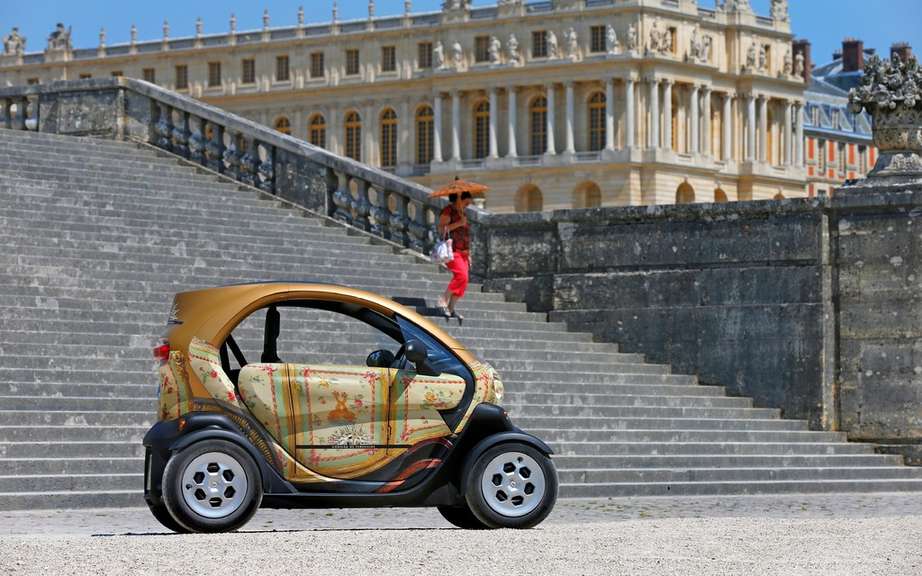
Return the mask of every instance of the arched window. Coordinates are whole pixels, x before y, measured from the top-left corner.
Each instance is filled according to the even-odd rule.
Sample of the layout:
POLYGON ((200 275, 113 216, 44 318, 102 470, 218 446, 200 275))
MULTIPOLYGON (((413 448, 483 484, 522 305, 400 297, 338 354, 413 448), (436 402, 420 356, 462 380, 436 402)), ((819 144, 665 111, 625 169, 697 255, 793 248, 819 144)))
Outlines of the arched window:
POLYGON ((602 92, 597 92, 591 96, 588 103, 589 136, 588 149, 591 151, 598 151, 604 149, 606 142, 606 95, 602 92))
POLYGON ((543 210, 543 196, 539 188, 532 184, 526 184, 517 191, 515 199, 515 208, 517 212, 531 212, 543 210))
POLYGON ((695 203, 695 192, 692 186, 687 181, 683 181, 678 187, 676 191, 676 204, 680 204, 695 203))
POLYGON ((396 166, 397 162, 397 115, 393 109, 388 108, 381 115, 380 137, 381 147, 381 166, 390 168, 396 166))
POLYGON ((601 206, 601 191, 599 187, 595 182, 588 181, 581 184, 574 189, 572 202, 573 208, 592 208, 601 206))
POLYGON ((309 121, 309 142, 316 146, 324 148, 326 147, 326 124, 324 116, 321 114, 314 114, 309 121))
POLYGON ((361 162, 362 141, 362 126, 361 117, 357 111, 351 111, 346 114, 345 121, 345 156, 361 162))
POLYGON ((540 96, 533 99, 529 107, 530 131, 530 155, 539 155, 544 154, 547 150, 547 100, 544 96, 540 96))
POLYGON ((714 192, 714 203, 728 203, 728 198, 725 191, 721 188, 717 187, 714 192))
POLYGON ((416 164, 429 164, 433 158, 434 117, 432 108, 425 104, 416 110, 416 133, 417 137, 416 160, 416 164))
POLYGON ((290 122, 287 117, 281 116, 275 120, 274 127, 277 131, 283 134, 290 135, 291 133, 291 129, 290 122))
POLYGON ((475 106, 474 111, 474 159, 484 159, 489 154, 489 124, 490 110, 488 101, 482 101, 475 106))

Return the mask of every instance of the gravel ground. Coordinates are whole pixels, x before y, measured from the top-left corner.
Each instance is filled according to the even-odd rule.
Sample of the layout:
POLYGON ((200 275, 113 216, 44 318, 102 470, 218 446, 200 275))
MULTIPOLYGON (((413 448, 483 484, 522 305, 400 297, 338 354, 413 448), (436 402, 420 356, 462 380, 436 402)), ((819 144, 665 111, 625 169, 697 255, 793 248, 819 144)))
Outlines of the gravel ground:
POLYGON ((613 575, 805 574, 922 575, 922 496, 902 494, 863 495, 693 498, 651 498, 561 501, 548 521, 534 530, 466 531, 451 528, 434 510, 379 510, 261 511, 241 533, 214 535, 166 535, 145 509, 10 512, 0 513, 0 574, 196 574, 346 574, 351 575, 418 574, 613 575))

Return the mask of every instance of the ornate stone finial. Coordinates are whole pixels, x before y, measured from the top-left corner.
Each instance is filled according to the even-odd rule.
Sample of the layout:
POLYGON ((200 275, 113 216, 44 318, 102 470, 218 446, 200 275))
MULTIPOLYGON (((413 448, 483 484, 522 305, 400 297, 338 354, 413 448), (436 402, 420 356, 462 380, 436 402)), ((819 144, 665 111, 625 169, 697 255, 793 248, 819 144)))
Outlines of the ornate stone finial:
POLYGON ((731 12, 735 12, 752 11, 752 9, 749 0, 726 0, 724 6, 724 10, 731 12))
POLYGON ((58 22, 55 29, 48 37, 47 50, 50 51, 59 51, 68 52, 72 50, 71 37, 71 27, 65 28, 63 23, 58 22))
POLYGON ((229 30, 231 35, 235 34, 237 30, 237 21, 236 17, 234 13, 231 13, 229 21, 229 30))
POLYGON ((409 16, 411 14, 412 10, 412 1, 410 0, 405 0, 404 3, 404 14, 405 16, 409 16))
POLYGON ((166 41, 169 39, 170 30, 170 26, 169 25, 168 20, 165 19, 162 28, 163 36, 163 40, 166 41))
POLYGON ((771 5, 771 18, 777 22, 788 22, 789 20, 788 0, 772 0, 771 5))
POLYGON ((106 32, 104 27, 101 27, 99 34, 99 44, 98 48, 97 53, 99 57, 105 56, 106 52, 106 32))
POLYGON ((133 22, 130 29, 130 44, 132 47, 136 44, 137 40, 137 28, 136 26, 133 22))
POLYGON ((334 0, 332 7, 332 23, 335 24, 338 20, 338 1, 334 0))
POLYGON ((297 13, 297 23, 299 27, 303 27, 305 21, 303 4, 302 6, 299 6, 297 13))
POLYGON ((262 18, 263 28, 264 31, 269 29, 270 25, 270 17, 268 8, 264 9, 264 10, 262 18))
POLYGON ((904 63, 895 53, 890 60, 881 60, 876 54, 868 59, 860 86, 851 90, 849 94, 850 110, 856 114, 865 109, 873 118, 873 139, 880 152, 875 166, 866 179, 852 185, 847 185, 842 189, 855 189, 892 186, 922 186, 922 72, 915 58, 904 63))
POLYGON ((13 27, 9 35, 3 37, 4 53, 6 55, 22 56, 25 50, 26 38, 20 35, 17 27, 13 27))
POLYGON ((195 24, 195 32, 196 38, 201 38, 203 34, 203 21, 201 17, 197 17, 195 24))
POLYGON ((368 18, 372 20, 375 16, 375 4, 374 0, 369 0, 368 3, 368 18))

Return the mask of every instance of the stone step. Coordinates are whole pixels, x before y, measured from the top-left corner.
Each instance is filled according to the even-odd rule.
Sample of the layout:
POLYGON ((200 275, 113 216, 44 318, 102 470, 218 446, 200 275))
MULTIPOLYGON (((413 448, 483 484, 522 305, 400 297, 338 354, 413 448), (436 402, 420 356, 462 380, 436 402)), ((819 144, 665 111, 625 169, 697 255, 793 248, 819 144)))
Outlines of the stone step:
POLYGON ((32 441, 39 442, 62 441, 141 441, 149 426, 37 426, 0 426, 0 442, 21 442, 32 441))
POLYGON ((842 493, 856 492, 860 493, 916 491, 922 490, 922 479, 890 479, 879 480, 866 480, 763 481, 691 482, 675 482, 661 483, 653 482, 631 483, 575 484, 560 484, 558 493, 560 498, 591 498, 625 496, 674 496, 783 494, 842 493))
POLYGON ((874 454, 872 446, 867 444, 843 442, 839 440, 831 441, 818 440, 798 442, 782 441, 770 441, 758 442, 725 440, 719 441, 687 441, 677 440, 655 441, 551 441, 551 447, 557 455, 586 456, 646 456, 681 455, 685 456, 718 455, 813 455, 874 454))
POLYGON ((645 388, 638 392, 634 392, 630 389, 606 388, 607 393, 592 393, 575 390, 559 392, 534 392, 526 385, 522 391, 513 390, 507 385, 503 402, 511 404, 543 404, 549 406, 573 406, 620 405, 648 406, 695 407, 751 408, 753 403, 751 398, 698 394, 699 388, 688 388, 686 394, 678 394, 667 396, 660 394, 658 388, 645 388))
POLYGON ((674 483, 697 482, 717 483, 721 482, 837 480, 847 480, 922 479, 922 468, 903 466, 821 467, 802 467, 787 466, 776 468, 709 468, 669 469, 644 468, 638 469, 567 469, 559 470, 559 480, 561 484, 655 483, 674 483))
MULTIPOLYGON (((0 383, 0 390, 5 394, 0 396, 0 406, 9 411, 27 410, 32 411, 44 411, 48 414, 54 414, 58 411, 126 411, 146 414, 141 420, 148 416, 153 417, 157 409, 157 387, 153 382, 147 386, 133 386, 115 385, 109 386, 113 396, 77 396, 81 388, 98 388, 106 385, 82 384, 73 386, 74 390, 67 390, 74 396, 56 396, 6 395, 4 388, 8 384, 0 383)), ((42 384, 32 388, 43 388, 42 384)))
POLYGON ((0 493, 0 511, 9 510, 68 509, 124 508, 145 506, 142 490, 136 489, 115 491, 86 491, 30 492, 0 493))
POLYGON ((794 420, 746 418, 711 418, 638 416, 617 418, 607 417, 541 416, 515 416, 515 424, 524 429, 552 429, 567 431, 577 428, 585 430, 602 431, 665 431, 670 430, 695 431, 808 431, 806 421, 794 420))
POLYGON ((40 143, 60 149, 72 149, 87 156, 97 150, 108 149, 132 149, 147 152, 151 150, 150 148, 142 147, 132 142, 117 141, 109 139, 85 136, 73 136, 42 132, 25 131, 10 129, 0 128, 0 141, 8 142, 14 145, 36 143, 40 143))
POLYGON ((28 459, 39 455, 43 458, 143 458, 145 454, 144 446, 138 441, 96 441, 92 440, 82 441, 59 440, 43 442, 25 440, 20 442, 0 442, 0 458, 9 458, 28 459))
POLYGON ((183 185, 188 186, 190 182, 198 182, 206 186, 215 183, 214 177, 201 175, 197 176, 183 175, 179 173, 173 174, 166 172, 162 174, 150 173, 140 179, 134 179, 133 175, 104 169, 88 170, 75 170, 57 171, 50 167, 24 165, 13 171, 3 171, 6 180, 14 184, 17 180, 40 180, 45 184, 66 184, 73 187, 83 188, 89 185, 120 186, 132 186, 135 190, 155 193, 159 190, 183 185))
POLYGON ((550 416, 566 418, 637 418, 641 417, 658 418, 718 418, 741 419, 749 418, 762 419, 780 419, 780 410, 771 408, 729 408, 686 406, 675 407, 663 406, 611 405, 589 405, 585 406, 534 404, 511 404, 504 401, 503 406, 517 422, 519 418, 532 417, 545 417, 550 416))
POLYGON ((113 411, 106 411, 101 408, 90 410, 72 408, 70 411, 14 410, 4 404, 0 412, 0 426, 61 426, 65 427, 104 426, 152 426, 157 420, 156 406, 151 401, 146 410, 136 411, 123 410, 113 411))
POLYGON ((642 443, 671 442, 741 442, 764 443, 783 442, 792 443, 845 442, 845 433, 835 432, 760 430, 607 430, 595 428, 522 428, 550 443, 565 442, 638 442, 642 443))
POLYGON ((553 460, 558 470, 591 469, 609 469, 616 470, 639 469, 669 469, 679 471, 690 469, 703 469, 756 468, 781 469, 787 467, 815 467, 826 468, 849 467, 874 467, 897 466, 902 463, 901 457, 872 454, 838 454, 834 455, 818 454, 776 455, 703 455, 694 454, 690 455, 596 455, 586 456, 554 455, 553 460))
POLYGON ((54 492, 58 491, 123 490, 137 490, 143 493, 143 468, 133 473, 123 474, 109 472, 96 474, 30 475, 0 476, 0 494, 21 492, 40 491, 54 492))
POLYGON ((0 458, 0 476, 57 475, 105 473, 122 474, 136 474, 144 469, 144 458, 133 457, 106 457, 98 458, 76 457, 38 457, 16 458, 0 458))

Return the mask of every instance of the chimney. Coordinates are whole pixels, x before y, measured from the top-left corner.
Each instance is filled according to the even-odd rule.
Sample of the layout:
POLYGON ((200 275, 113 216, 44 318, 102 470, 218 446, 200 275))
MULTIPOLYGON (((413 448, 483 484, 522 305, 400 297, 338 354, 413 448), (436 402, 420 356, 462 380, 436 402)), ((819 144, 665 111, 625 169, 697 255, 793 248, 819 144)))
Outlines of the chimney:
POLYGON ((812 70, 813 66, 811 54, 811 43, 805 39, 801 39, 793 41, 793 51, 795 58, 797 54, 803 54, 804 62, 804 70, 803 75, 805 83, 809 86, 812 76, 812 70))
POLYGON ((853 38, 846 38, 842 43, 843 67, 843 72, 850 72, 863 71, 864 67, 864 56, 863 41, 853 38))
POLYGON ((899 55, 900 59, 904 62, 906 62, 914 57, 911 45, 907 42, 897 42, 892 45, 890 50, 891 58, 895 54, 899 55))

